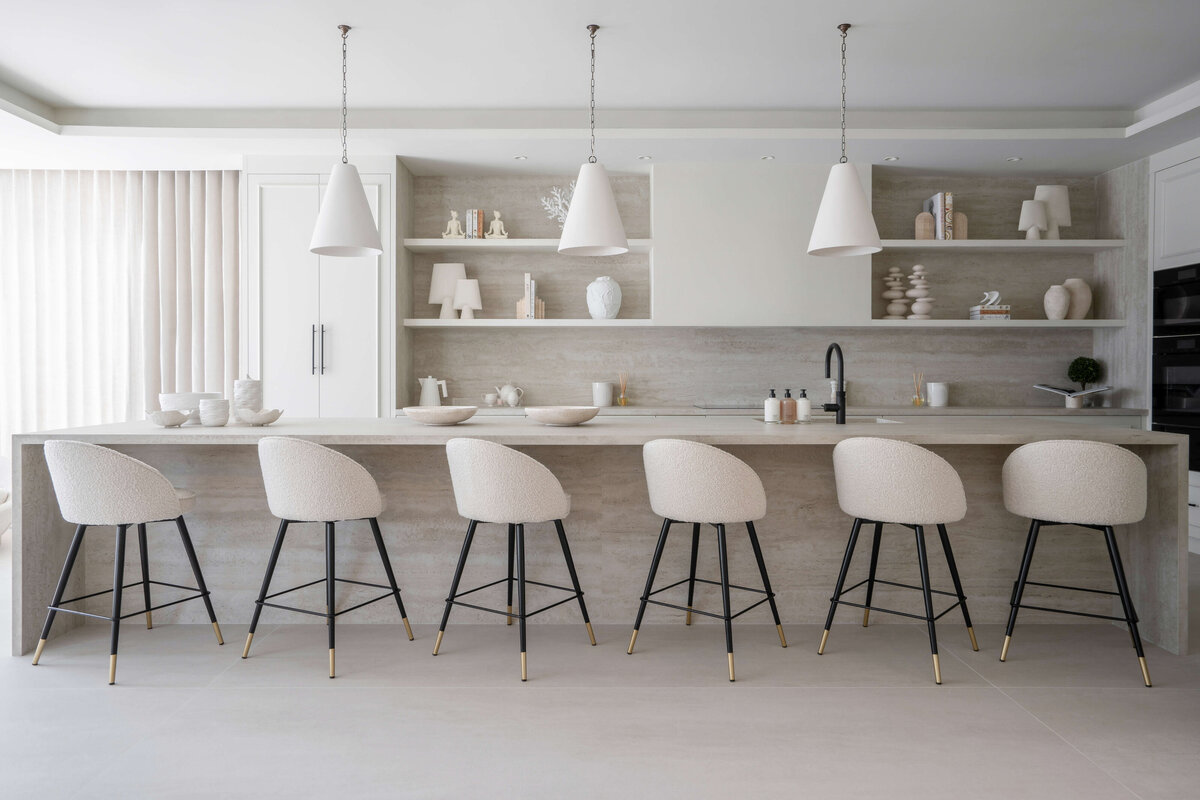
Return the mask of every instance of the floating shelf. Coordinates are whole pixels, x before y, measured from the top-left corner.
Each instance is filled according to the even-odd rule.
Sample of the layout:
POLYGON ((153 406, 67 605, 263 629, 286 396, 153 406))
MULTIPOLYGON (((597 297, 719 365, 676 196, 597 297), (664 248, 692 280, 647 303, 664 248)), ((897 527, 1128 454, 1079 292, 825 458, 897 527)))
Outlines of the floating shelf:
MULTIPOLYGON (((524 253, 557 253, 559 239, 452 239, 430 238, 409 238, 403 240, 403 247, 412 252, 444 252, 467 251, 524 253)), ((649 253, 652 246, 652 239, 629 239, 628 243, 632 254, 642 254, 649 253)))
POLYGON ((882 240, 884 252, 891 251, 933 252, 942 251, 967 251, 985 253, 1030 253, 1091 254, 1123 248, 1126 241, 1119 239, 1034 240, 1017 239, 939 240, 882 240))
POLYGON ((583 319, 477 319, 470 320, 452 319, 411 319, 404 319, 404 326, 411 328, 584 328, 611 327, 647 327, 655 325, 651 319, 619 319, 605 320, 583 319))
POLYGON ((1088 329, 1125 327, 1126 321, 1122 319, 1045 320, 1025 319, 982 321, 957 319, 953 320, 894 320, 874 319, 869 323, 873 327, 911 328, 961 328, 995 330, 1012 329, 1063 328, 1088 329))

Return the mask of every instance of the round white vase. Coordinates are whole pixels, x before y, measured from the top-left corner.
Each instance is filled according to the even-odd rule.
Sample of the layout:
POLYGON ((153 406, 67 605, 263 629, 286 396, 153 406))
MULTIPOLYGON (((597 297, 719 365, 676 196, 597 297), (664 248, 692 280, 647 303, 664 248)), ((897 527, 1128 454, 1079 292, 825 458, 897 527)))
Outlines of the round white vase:
POLYGON ((609 276, 602 276, 597 278, 588 285, 586 292, 587 304, 590 316, 594 319, 616 319, 622 300, 622 293, 619 284, 609 276))
POLYGON ((1070 304, 1071 294, 1063 285, 1052 285, 1046 292, 1044 296, 1044 311, 1048 320, 1062 320, 1066 318, 1070 304))
POLYGON ((1069 291, 1070 299, 1066 319, 1085 319, 1091 307, 1093 297, 1091 288, 1084 280, 1077 278, 1069 278, 1061 285, 1069 291))

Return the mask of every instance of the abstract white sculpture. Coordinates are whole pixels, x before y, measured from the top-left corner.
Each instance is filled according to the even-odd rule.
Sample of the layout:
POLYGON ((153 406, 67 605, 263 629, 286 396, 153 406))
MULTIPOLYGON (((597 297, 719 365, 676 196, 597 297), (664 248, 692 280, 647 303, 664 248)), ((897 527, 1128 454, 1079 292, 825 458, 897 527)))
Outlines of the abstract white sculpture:
POLYGON ((486 239, 508 239, 508 234, 502 221, 500 211, 494 210, 494 218, 490 224, 488 231, 484 234, 486 239))
POLYGON ((461 222, 458 218, 458 212, 451 210, 451 220, 448 220, 446 229, 442 234, 442 238, 465 238, 465 233, 461 222))
POLYGON ((586 289, 586 299, 590 316, 594 319, 616 319, 622 300, 622 292, 618 283, 610 277, 604 276, 595 279, 586 289))
POLYGON ((913 267, 913 273, 907 277, 913 286, 905 292, 906 296, 914 300, 908 319, 913 320, 929 320, 935 298, 929 296, 929 283, 926 279, 926 270, 924 266, 918 264, 913 267))
POLYGON ((892 320, 900 320, 905 319, 909 301, 904 299, 905 293, 903 287, 903 276, 901 268, 892 266, 884 280, 887 288, 882 294, 882 298, 887 302, 885 319, 892 320))

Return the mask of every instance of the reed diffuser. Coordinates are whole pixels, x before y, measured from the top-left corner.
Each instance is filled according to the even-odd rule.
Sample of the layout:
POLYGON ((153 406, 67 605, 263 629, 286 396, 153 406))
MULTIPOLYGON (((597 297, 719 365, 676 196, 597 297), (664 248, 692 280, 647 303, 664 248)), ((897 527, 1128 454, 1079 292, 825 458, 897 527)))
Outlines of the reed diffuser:
POLYGON ((628 377, 628 373, 624 372, 620 372, 618 375, 619 395, 617 401, 619 406, 626 406, 628 402, 627 393, 628 377))
POLYGON ((923 373, 913 372, 914 389, 914 393, 911 404, 915 407, 922 407, 927 403, 922 393, 923 379, 923 373))

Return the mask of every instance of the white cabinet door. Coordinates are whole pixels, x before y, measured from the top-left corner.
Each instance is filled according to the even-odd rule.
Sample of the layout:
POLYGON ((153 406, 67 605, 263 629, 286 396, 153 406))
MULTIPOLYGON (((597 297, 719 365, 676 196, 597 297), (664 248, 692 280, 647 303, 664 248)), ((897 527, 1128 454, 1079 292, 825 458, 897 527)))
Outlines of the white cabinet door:
POLYGON ((248 186, 250 257, 257 260, 260 275, 261 313, 261 371, 265 407, 285 409, 289 417, 316 417, 320 415, 319 376, 314 368, 318 338, 312 331, 320 318, 319 305, 318 256, 309 252, 309 245, 319 206, 319 185, 317 175, 254 176, 248 186))
MULTIPOLYGON (((655 241, 652 270, 652 317, 655 324, 680 325, 796 326, 801 325, 865 325, 871 317, 871 257, 824 258, 808 256, 807 246, 830 166, 765 163, 747 164, 656 164, 652 174, 652 227, 655 241)), ((869 197, 871 178, 869 165, 857 165, 869 197)))
POLYGON ((1200 157, 1155 172, 1153 256, 1154 270, 1200 263, 1200 157))

